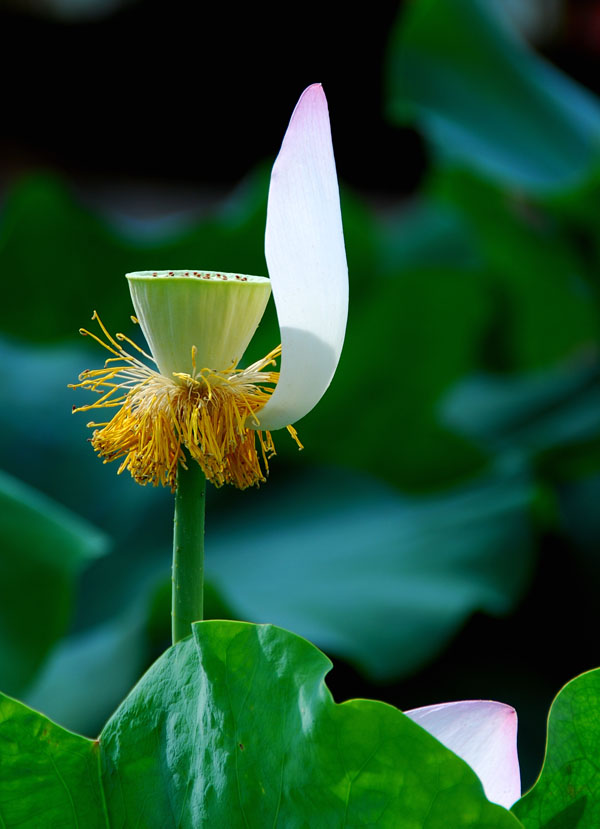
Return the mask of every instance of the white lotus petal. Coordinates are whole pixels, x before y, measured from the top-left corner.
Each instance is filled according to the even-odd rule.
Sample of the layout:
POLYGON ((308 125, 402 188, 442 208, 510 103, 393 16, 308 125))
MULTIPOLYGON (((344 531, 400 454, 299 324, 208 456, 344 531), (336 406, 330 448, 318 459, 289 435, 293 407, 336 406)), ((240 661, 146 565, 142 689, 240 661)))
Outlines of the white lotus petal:
POLYGON ((326 98, 320 84, 315 84, 305 89, 294 111, 271 175, 265 242, 266 258, 281 331, 282 358, 280 379, 272 397, 258 415, 261 429, 277 429, 297 421, 315 406, 329 386, 338 363, 344 338, 348 306, 348 278, 337 181, 326 98))
POLYGON ((423 707, 406 711, 405 714, 420 725, 471 766, 482 782, 486 796, 491 801, 508 808, 520 797, 521 789, 516 740, 517 730, 517 712, 510 706, 495 701, 461 701, 423 707))

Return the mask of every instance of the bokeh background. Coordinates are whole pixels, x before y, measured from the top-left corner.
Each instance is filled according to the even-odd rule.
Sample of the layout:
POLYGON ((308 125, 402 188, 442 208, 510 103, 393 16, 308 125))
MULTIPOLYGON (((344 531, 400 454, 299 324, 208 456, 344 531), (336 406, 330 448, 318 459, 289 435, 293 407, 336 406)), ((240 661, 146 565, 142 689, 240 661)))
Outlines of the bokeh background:
MULTIPOLYGON (((81 370, 101 363, 102 353, 76 333, 96 308, 110 330, 129 330, 130 300, 123 275, 127 270, 193 268, 265 274, 263 239, 269 171, 294 105, 304 86, 321 80, 328 95, 341 190, 351 289, 347 340, 338 372, 326 397, 298 426, 304 452, 280 433, 269 482, 256 492, 210 491, 207 523, 208 606, 211 617, 276 623, 310 638, 333 659, 329 684, 338 701, 355 695, 380 698, 403 708, 462 698, 495 698, 518 708, 524 783, 531 784, 542 761, 548 704, 564 682, 600 662, 596 635, 600 563, 600 106, 599 101, 600 1, 412 0, 329 17, 317 2, 275 13, 252 4, 192 4, 179 0, 5 0, 0 10, 4 86, 0 135, 0 467, 0 687, 73 729, 93 737, 143 671, 169 642, 170 493, 139 486, 93 457, 84 415, 70 414, 84 394, 67 388, 81 370)), ((247 357, 261 356, 278 342, 276 316, 270 308, 247 357)))

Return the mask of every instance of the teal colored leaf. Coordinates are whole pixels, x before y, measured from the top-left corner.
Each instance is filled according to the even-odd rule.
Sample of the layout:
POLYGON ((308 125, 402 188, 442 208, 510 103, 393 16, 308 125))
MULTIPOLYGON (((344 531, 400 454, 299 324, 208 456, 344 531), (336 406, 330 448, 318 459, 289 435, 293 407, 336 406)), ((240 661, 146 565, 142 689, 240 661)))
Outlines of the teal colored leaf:
POLYGON ((129 611, 98 625, 72 634, 62 639, 55 647, 38 673, 22 695, 25 702, 73 731, 90 736, 97 734, 114 709, 133 686, 148 663, 148 642, 144 635, 145 609, 139 602, 133 602, 129 611))
POLYGON ((322 679, 331 667, 326 657, 303 639, 273 626, 256 626, 238 622, 205 622, 194 625, 194 636, 167 651, 148 672, 106 726, 100 737, 104 786, 111 825, 154 828, 215 826, 240 827, 347 827, 370 826, 417 829, 517 827, 519 823, 507 811, 486 801, 479 782, 467 765, 391 706, 362 699, 335 705, 322 679))
POLYGON ((517 469, 509 468, 442 495, 409 498, 368 477, 323 468, 296 474, 295 479, 284 487, 267 486, 258 493, 231 494, 224 516, 235 514, 236 522, 214 519, 207 527, 207 573, 238 617, 258 622, 270 621, 301 633, 327 651, 346 658, 379 678, 398 676, 415 670, 436 655, 472 613, 479 611, 502 615, 510 610, 527 585, 533 561, 529 511, 533 490, 526 476, 517 469))
POLYGON ((11 693, 18 693, 33 676, 57 639, 65 633, 73 608, 75 582, 83 566, 106 552, 107 540, 102 533, 54 501, 4 473, 0 473, 0 687, 11 693))
POLYGON ((382 263, 382 274, 398 274, 413 268, 444 267, 459 267, 468 270, 483 268, 483 260, 479 252, 468 223, 454 206, 444 204, 432 198, 422 197, 407 205, 403 203, 395 210, 389 210, 379 217, 380 236, 379 251, 382 263))
POLYGON ((573 186, 591 174, 600 157, 600 109, 593 96, 533 53, 486 0, 417 0, 404 7, 392 39, 389 56, 389 113, 397 121, 416 120, 432 143, 438 155, 446 161, 478 170, 488 176, 510 184, 541 191, 573 186))
POLYGON ((600 668, 583 674, 569 682, 560 692, 554 701, 550 710, 545 760, 540 776, 531 790, 511 808, 527 829, 588 829, 600 825, 600 775, 598 771, 598 761, 600 741, 600 668))
POLYGON ((305 448, 301 456, 285 435, 277 436, 277 453, 295 462, 349 466, 382 478, 403 489, 421 491, 448 486, 485 468, 485 457, 473 445, 440 424, 437 408, 442 393, 479 365, 481 344, 493 311, 491 298, 479 271, 461 268, 424 266, 395 271, 385 278, 373 276, 369 289, 361 300, 351 303, 347 334, 338 370, 325 397, 297 426, 305 448))
POLYGON ((501 376, 481 375, 465 379, 449 393, 442 407, 444 419, 450 426, 495 452, 517 450, 529 456, 562 448, 572 449, 579 444, 588 445, 590 441, 600 436, 600 394, 599 371, 595 361, 581 361, 550 370, 506 377, 501 376))
POLYGON ((98 743, 67 731, 37 712, 0 693, 0 826, 4 829, 59 829, 107 829, 109 824, 105 810, 99 772, 99 748, 98 743))
POLYGON ((38 173, 19 180, 8 193, 3 208, 0 229, 0 266, 5 274, 10 275, 11 285, 10 301, 3 303, 0 313, 0 325, 5 333, 31 340, 42 340, 70 335, 86 322, 99 301, 105 315, 111 318, 117 309, 124 306, 118 295, 121 271, 114 268, 132 259, 126 242, 119 239, 104 220, 79 206, 66 185, 56 176, 38 173))
MULTIPOLYGON (((206 551, 207 574, 211 582, 206 598, 207 618, 244 618, 259 622, 271 620, 298 631, 376 677, 389 678, 409 673, 433 658, 474 611, 497 615, 509 612, 528 584, 534 554, 529 515, 531 488, 526 477, 511 469, 443 496, 408 498, 368 477, 320 468, 294 472, 294 478, 255 491, 221 493, 209 511, 206 551)), ((144 571, 137 569, 137 582, 115 568, 93 578, 107 585, 111 573, 116 589, 121 581, 130 585, 130 608, 67 638, 54 650, 40 675, 25 694, 25 701, 67 726, 91 736, 132 686, 152 642, 156 647, 170 641, 170 581, 166 582, 168 537, 162 550, 150 545, 143 548, 149 562, 163 562, 156 570, 164 579, 150 609, 150 636, 143 628, 148 615, 148 586, 139 583, 144 571)), ((131 549, 119 553, 132 562, 131 549)))
POLYGON ((480 355, 490 369, 498 371, 520 371, 542 369, 592 347, 596 341, 600 317, 591 288, 597 276, 597 265, 583 254, 584 246, 579 239, 577 230, 554 215, 546 207, 521 193, 509 192, 471 171, 444 169, 433 174, 429 183, 430 197, 438 207, 456 214, 455 223, 462 227, 482 265, 480 278, 489 296, 493 299, 492 314, 480 346, 480 355))
MULTIPOLYGON (((150 655, 158 653, 171 641, 171 580, 157 583, 155 579, 131 589, 129 606, 118 614, 112 615, 106 621, 75 632, 61 640, 52 651, 33 681, 22 694, 24 702, 71 730, 90 736, 97 734, 149 664, 150 655)), ((233 618, 215 589, 209 584, 205 584, 205 619, 222 619, 233 618)), ((167 570, 165 555, 164 565, 161 574, 167 570)))
POLYGON ((485 375, 466 379, 449 394, 442 406, 442 415, 448 425, 491 452, 520 458, 523 463, 533 464, 544 481, 556 487, 550 505, 552 511, 541 518, 562 529, 574 541, 586 560, 587 573, 598 573, 598 545, 600 538, 600 522, 596 506, 600 493, 600 396, 599 370, 595 360, 579 360, 552 370, 508 377, 485 375))
POLYGON ((600 473, 595 470, 594 474, 579 478, 563 483, 558 492, 558 497, 563 528, 576 543, 580 553, 584 556, 586 565, 596 577, 600 579, 600 559, 598 552, 600 545, 600 512, 597 507, 600 502, 600 473))
POLYGON ((131 303, 123 274, 132 270, 191 267, 263 273, 265 269, 263 247, 267 180, 258 176, 222 206, 203 218, 187 217, 187 221, 174 221, 159 229, 149 221, 143 225, 120 222, 98 214, 81 204, 60 178, 46 174, 34 174, 20 180, 7 195, 0 227, 0 269, 11 278, 11 298, 0 308, 0 326, 4 332, 32 341, 73 336, 90 317, 95 307, 109 326, 123 327, 129 319, 131 303))

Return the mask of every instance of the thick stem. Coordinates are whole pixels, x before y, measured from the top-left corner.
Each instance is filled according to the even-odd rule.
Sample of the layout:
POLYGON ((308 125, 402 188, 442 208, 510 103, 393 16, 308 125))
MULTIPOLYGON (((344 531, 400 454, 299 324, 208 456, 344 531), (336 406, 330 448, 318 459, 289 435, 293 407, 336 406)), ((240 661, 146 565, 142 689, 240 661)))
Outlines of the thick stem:
POLYGON ((178 466, 175 503, 172 578, 172 640, 174 644, 191 633, 191 623, 203 619, 205 490, 206 479, 199 465, 188 459, 188 469, 178 466))

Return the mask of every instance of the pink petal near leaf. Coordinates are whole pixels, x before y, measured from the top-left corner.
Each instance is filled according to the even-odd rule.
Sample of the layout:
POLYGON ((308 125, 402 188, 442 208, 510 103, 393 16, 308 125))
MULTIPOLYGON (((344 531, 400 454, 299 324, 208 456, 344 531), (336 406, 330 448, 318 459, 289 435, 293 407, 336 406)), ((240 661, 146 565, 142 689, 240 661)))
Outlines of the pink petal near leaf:
POLYGON ((482 782, 486 796, 491 801, 508 808, 521 796, 520 775, 516 741, 517 731, 517 712, 510 706, 495 701, 461 701, 423 707, 406 711, 406 715, 421 726, 471 766, 482 782))

